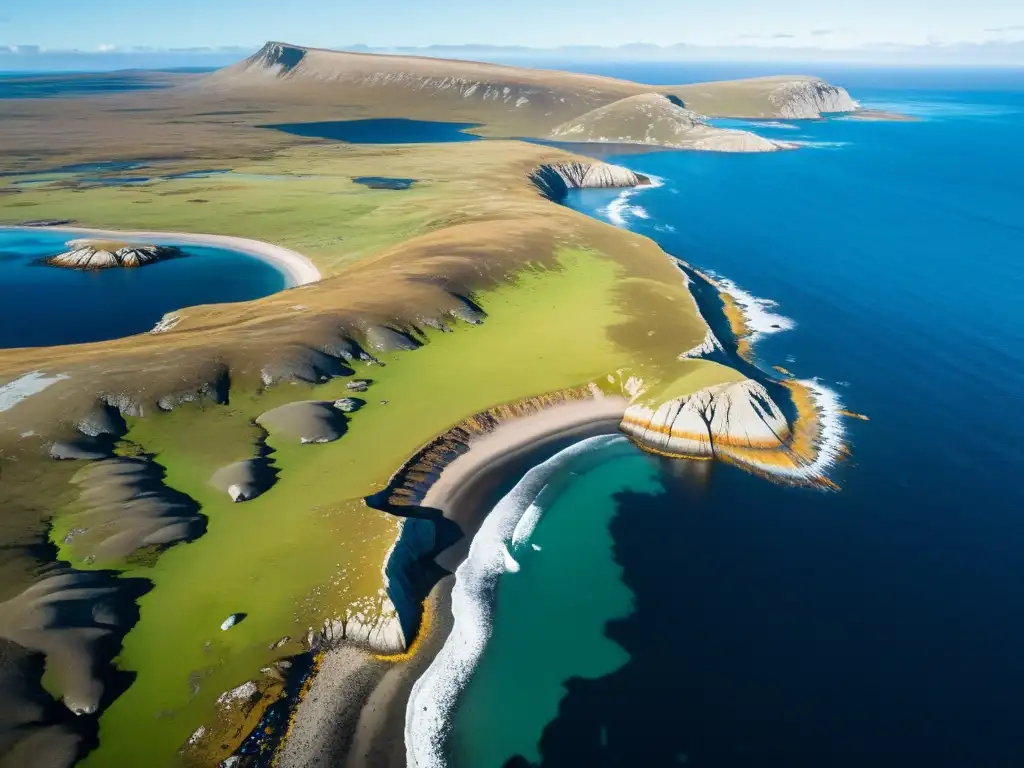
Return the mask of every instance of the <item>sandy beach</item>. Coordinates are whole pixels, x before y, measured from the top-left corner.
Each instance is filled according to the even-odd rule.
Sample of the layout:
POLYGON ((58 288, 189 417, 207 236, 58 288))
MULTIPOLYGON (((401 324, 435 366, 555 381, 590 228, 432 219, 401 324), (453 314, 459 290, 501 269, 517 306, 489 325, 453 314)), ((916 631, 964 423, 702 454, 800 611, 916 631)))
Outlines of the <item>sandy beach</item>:
POLYGON ((107 230, 79 227, 53 226, 25 227, 10 227, 27 231, 52 231, 65 232, 70 236, 114 240, 151 241, 155 244, 168 243, 179 245, 201 245, 230 250, 247 254, 270 264, 285 274, 291 288, 319 281, 323 276, 310 260, 298 253, 276 245, 245 238, 221 235, 170 232, 107 230))
MULTIPOLYGON (((281 750, 277 764, 283 768, 342 766, 349 768, 403 768, 406 764, 404 733, 406 704, 413 685, 443 646, 453 624, 450 596, 455 577, 447 576, 434 587, 426 604, 427 620, 410 656, 390 661, 351 646, 340 646, 326 652, 309 690, 298 707, 291 732, 281 750)), ((424 505, 439 509, 463 530, 464 538, 441 554, 437 562, 452 572, 465 557, 472 538, 493 506, 526 471, 571 444, 594 435, 616 433, 627 403, 624 398, 610 396, 560 403, 540 412, 502 423, 497 429, 472 441, 468 451, 447 465, 424 499, 424 505)))

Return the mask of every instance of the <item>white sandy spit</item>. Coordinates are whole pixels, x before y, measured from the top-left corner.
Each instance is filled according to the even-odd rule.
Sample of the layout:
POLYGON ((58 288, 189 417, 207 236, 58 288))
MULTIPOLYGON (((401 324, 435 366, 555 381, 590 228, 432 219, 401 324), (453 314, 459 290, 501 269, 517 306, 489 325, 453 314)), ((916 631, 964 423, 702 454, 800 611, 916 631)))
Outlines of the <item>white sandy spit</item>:
POLYGON ((62 380, 69 379, 68 375, 63 373, 49 376, 40 371, 35 371, 23 375, 17 379, 0 386, 0 413, 9 410, 25 399, 44 390, 51 385, 62 380))
POLYGON ((30 231, 54 231, 65 232, 70 235, 119 241, 143 241, 154 244, 175 245, 194 245, 207 246, 240 252, 271 264, 285 275, 291 288, 319 281, 323 276, 310 260, 298 253, 282 247, 260 241, 238 237, 208 234, 140 231, 124 231, 71 227, 22 227, 30 231))
POLYGON ((621 446, 623 451, 633 450, 629 442, 621 435, 603 435, 578 442, 530 470, 508 495, 499 502, 486 518, 471 544, 467 558, 457 570, 452 596, 453 628, 443 647, 421 678, 414 685, 406 709, 405 738, 408 768, 441 768, 446 765, 444 746, 457 700, 479 662, 491 634, 494 593, 503 574, 518 571, 520 565, 515 559, 517 550, 528 545, 530 536, 545 510, 550 508, 575 475, 583 474, 611 458, 605 448, 621 446))

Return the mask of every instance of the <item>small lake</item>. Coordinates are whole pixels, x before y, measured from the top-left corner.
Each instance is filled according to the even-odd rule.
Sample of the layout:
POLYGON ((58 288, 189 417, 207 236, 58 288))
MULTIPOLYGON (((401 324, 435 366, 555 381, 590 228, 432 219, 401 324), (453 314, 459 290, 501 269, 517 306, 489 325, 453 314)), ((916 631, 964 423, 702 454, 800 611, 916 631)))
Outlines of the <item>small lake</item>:
POLYGON ((380 118, 337 121, 266 125, 262 127, 304 137, 327 139, 360 144, 394 144, 463 142, 480 140, 480 137, 464 132, 479 125, 474 123, 425 121, 397 118, 380 118))
MULTIPOLYGON (((116 269, 81 271, 39 265, 39 259, 65 252, 67 241, 84 235, 63 231, 0 228, 0 348, 59 345, 107 340, 149 331, 168 312, 194 305, 253 300, 288 288, 288 279, 272 265, 245 254, 218 248, 190 245, 180 246, 185 258, 168 260, 137 269, 116 269)), ((174 241, 163 241, 159 244, 175 245, 174 241)))
POLYGON ((417 180, 409 178, 381 177, 371 176, 352 177, 352 179, 355 183, 363 185, 373 189, 398 190, 408 190, 417 180))

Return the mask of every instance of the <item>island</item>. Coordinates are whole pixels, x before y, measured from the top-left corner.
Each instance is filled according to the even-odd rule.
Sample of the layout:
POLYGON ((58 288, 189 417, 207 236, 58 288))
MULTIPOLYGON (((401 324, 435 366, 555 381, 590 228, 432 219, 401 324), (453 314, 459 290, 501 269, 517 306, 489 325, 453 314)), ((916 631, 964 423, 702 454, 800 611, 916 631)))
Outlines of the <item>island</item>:
POLYGON ((0 194, 0 225, 23 222, 26 206, 38 222, 80 222, 114 239, 75 240, 49 263, 81 269, 142 266, 176 254, 164 247, 119 241, 117 233, 175 233, 173 243, 233 242, 294 272, 294 287, 255 301, 183 307, 151 333, 85 345, 0 349, 0 454, 6 523, 0 535, 0 709, 24 714, 0 723, 0 737, 26 765, 238 765, 242 746, 276 754, 279 765, 404 765, 403 726, 408 692, 451 628, 450 575, 463 558, 497 488, 559 441, 620 432, 654 455, 726 461, 782 482, 828 488, 830 469, 844 449, 829 404, 811 382, 761 380, 749 361, 749 321, 723 285, 668 256, 652 241, 561 205, 575 189, 642 190, 653 179, 588 155, 599 144, 747 153, 793 148, 743 129, 715 127, 714 118, 810 119, 859 109, 844 89, 804 75, 661 87, 597 76, 417 57, 343 53, 273 42, 245 61, 210 74, 162 74, 174 87, 93 98, 25 100, 0 126, 7 152, 0 194), (729 332, 714 334, 694 286, 718 297, 729 332), (143 166, 148 184, 120 183, 143 166), (364 183, 368 179, 404 179, 409 184, 364 183), (246 616, 223 632, 224 616, 246 616))
POLYGON ((68 251, 43 259, 44 264, 64 268, 78 270, 89 270, 119 268, 137 268, 184 255, 177 247, 84 239, 78 239, 67 242, 68 251))

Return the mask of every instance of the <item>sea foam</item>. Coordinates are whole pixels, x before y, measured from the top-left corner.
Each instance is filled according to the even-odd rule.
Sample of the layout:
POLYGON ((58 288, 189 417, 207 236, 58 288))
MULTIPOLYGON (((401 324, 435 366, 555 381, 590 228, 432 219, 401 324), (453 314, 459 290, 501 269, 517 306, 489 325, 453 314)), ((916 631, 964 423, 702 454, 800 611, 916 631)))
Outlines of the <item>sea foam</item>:
POLYGON ((441 768, 447 765, 444 749, 458 698, 475 670, 491 635, 494 595, 503 574, 518 571, 521 565, 515 559, 518 550, 526 547, 545 510, 550 508, 574 478, 611 459, 634 450, 622 435, 602 435, 578 442, 528 471, 517 485, 489 513, 471 544, 467 558, 457 569, 452 594, 453 627, 440 652, 413 687, 406 709, 405 734, 407 765, 411 768, 441 768))
POLYGON ((774 311, 778 306, 776 302, 771 300, 757 297, 743 289, 730 279, 721 277, 709 272, 713 276, 720 291, 731 297, 743 313, 746 322, 752 333, 749 341, 753 344, 764 336, 793 329, 796 325, 795 321, 774 311))
POLYGON ((650 215, 644 207, 632 204, 632 199, 638 194, 645 191, 663 186, 664 182, 662 178, 648 175, 650 184, 639 187, 632 187, 624 190, 610 203, 601 211, 609 222, 620 228, 627 228, 629 218, 649 219, 650 215))

